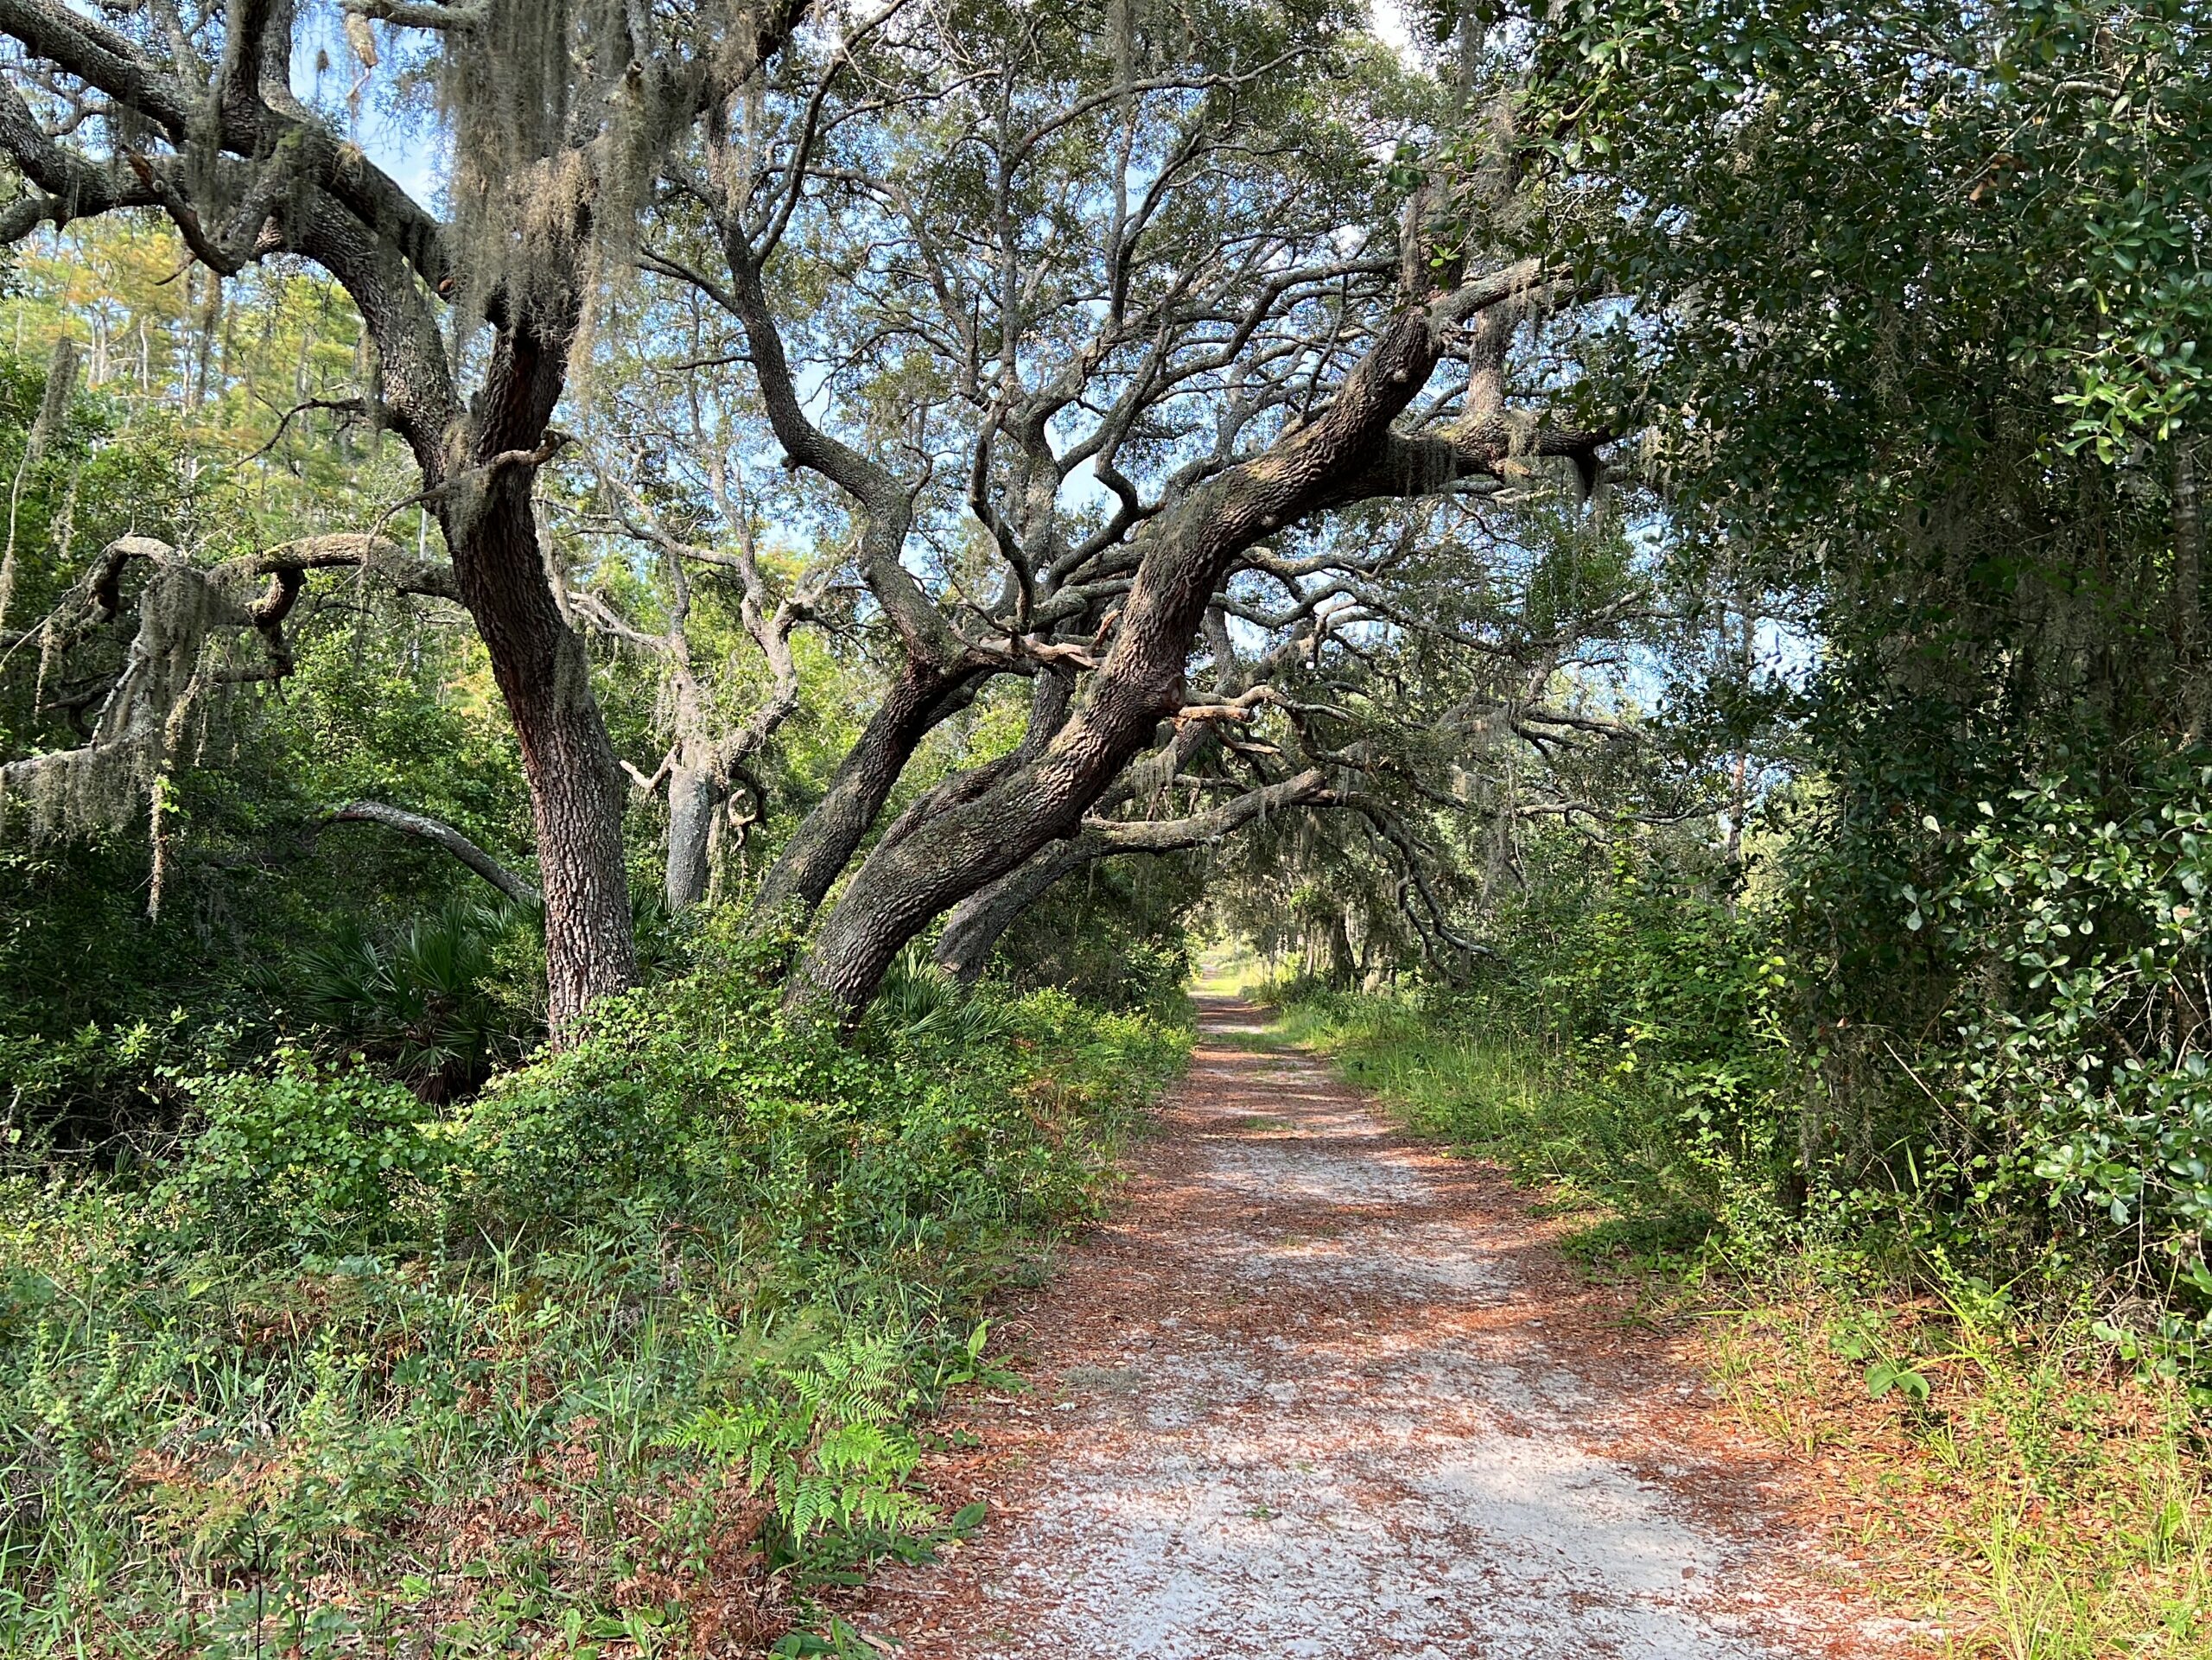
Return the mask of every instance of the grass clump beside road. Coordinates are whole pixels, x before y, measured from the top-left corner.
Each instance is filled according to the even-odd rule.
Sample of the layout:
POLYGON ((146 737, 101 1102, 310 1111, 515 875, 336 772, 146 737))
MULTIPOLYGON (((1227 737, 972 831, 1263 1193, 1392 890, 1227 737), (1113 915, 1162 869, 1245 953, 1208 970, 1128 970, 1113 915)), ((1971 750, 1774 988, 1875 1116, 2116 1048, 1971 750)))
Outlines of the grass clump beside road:
POLYGON ((2094 1282, 2063 1259, 2018 1267, 2000 1284, 1961 1269, 1956 1248, 1899 1230, 1786 1206, 1710 1133, 1695 1094, 1660 1068, 1637 1068, 1503 1019, 1471 1020, 1465 1005, 1410 995, 1332 994, 1307 987, 1277 995, 1275 1036, 1330 1054, 1349 1079, 1374 1090, 1409 1128, 1502 1165, 1580 1224, 1569 1243, 1601 1272, 1637 1276, 1646 1294, 1698 1335, 1715 1382, 1735 1414, 1811 1463, 1823 1537, 1857 1561, 1895 1612, 1923 1618, 1933 1652, 2012 1660, 2098 1660, 2112 1656, 2197 1657, 2212 1651, 2212 1486, 2208 1485, 2202 1415, 2186 1381, 2122 1359, 2094 1282))
POLYGON ((853 1647, 849 1631, 807 1635, 811 1594, 880 1553, 914 1555, 974 1517, 937 1515, 906 1487, 930 1403, 983 1367, 980 1299, 1028 1267, 1052 1230, 1093 1207, 1116 1142, 1188 1051, 1174 1021, 1087 1010, 1058 992, 958 998, 924 976, 892 986, 854 1046, 785 1029, 754 965, 733 951, 601 1014, 588 1042, 508 1075, 466 1107, 434 1110, 362 1070, 284 1053, 256 1071, 190 1080, 195 1116, 175 1137, 98 1171, 21 1158, 0 1203, 0 1653, 32 1655, 809 1653, 853 1647))

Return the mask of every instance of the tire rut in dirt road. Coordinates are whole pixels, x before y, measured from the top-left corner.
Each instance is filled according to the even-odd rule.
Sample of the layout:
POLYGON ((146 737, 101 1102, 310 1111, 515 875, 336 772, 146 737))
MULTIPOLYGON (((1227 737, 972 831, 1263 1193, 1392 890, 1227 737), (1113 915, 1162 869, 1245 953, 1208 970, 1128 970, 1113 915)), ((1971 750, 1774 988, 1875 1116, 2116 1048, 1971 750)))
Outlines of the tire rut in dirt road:
POLYGON ((949 1421, 981 1439, 978 1452, 934 1469, 931 1485, 948 1504, 988 1495, 993 1515, 976 1541, 942 1564, 887 1575, 857 1611, 863 1628, 895 1638, 910 1660, 1227 1660, 1244 1657, 1680 1657, 1681 1660, 1769 1660, 1873 1651, 1778 1517, 1775 1472, 1760 1455, 1713 1430, 1700 1387, 1563 1261, 1545 1224, 1501 1174, 1396 1136, 1316 1060, 1239 1044, 1260 1027, 1254 1010, 1206 1001, 1190 1073, 1163 1105, 1160 1133, 1138 1149, 1113 1220, 1071 1255, 1057 1281, 999 1324, 1027 1353, 1033 1390, 962 1405, 949 1421))

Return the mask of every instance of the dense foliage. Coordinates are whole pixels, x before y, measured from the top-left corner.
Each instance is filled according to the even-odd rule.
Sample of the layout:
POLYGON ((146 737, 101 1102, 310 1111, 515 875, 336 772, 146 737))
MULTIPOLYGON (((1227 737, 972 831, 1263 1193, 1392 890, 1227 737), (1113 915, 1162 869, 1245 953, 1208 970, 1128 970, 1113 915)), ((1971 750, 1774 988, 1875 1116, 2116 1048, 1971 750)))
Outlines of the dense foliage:
MULTIPOLYGON (((2212 1276, 2204 1267, 2206 956, 2199 917, 2206 772, 2198 404, 2207 287, 2202 214, 2204 20, 2186 5, 2040 4, 1991 10, 1910 1, 1843 12, 1798 5, 1556 6, 1507 45, 1452 7, 1441 21, 1506 81, 1535 208, 1507 231, 1609 298, 1560 325, 1578 399, 1639 435, 1612 480, 1655 613, 1611 707, 1640 715, 1641 758, 1599 768, 1556 751, 1487 846, 1463 840, 1457 888, 1473 955, 1433 980, 1424 1007, 1450 1031, 1512 1031, 1626 1102, 1643 1213, 1671 1236, 1713 1235, 1755 1261, 1787 1238, 1853 1237, 1891 1273, 1978 1275, 2044 1307, 2094 1306, 2128 1355, 2191 1373, 2212 1276)), ((1447 203, 1497 160, 1497 132, 1433 151, 1425 175, 1447 203)), ((1478 211, 1459 223, 1470 240, 1497 232, 1478 211)))
POLYGON ((0 321, 0 1125, 9 1136, 0 1332, 0 1634, 21 1648, 230 1642, 291 1595, 303 1648, 445 1623, 504 1638, 779 1638, 789 1589, 943 1527, 904 1491, 919 1409, 984 1362, 977 1298, 1092 1194, 1103 1152, 1177 1050, 1165 1021, 1206 936, 1249 945, 1306 995, 1301 1018, 1446 1133, 1610 1210, 1598 1239, 1748 1276, 1808 1265, 1847 1285, 2045 1319, 2212 1401, 2212 634, 2202 611, 2212 23, 2200 0, 1597 0, 1403 6, 1425 38, 1401 52, 1336 0, 543 8, 245 7, 183 24, 162 0, 85 9, 31 0, 10 13, 0 144, 19 171, 0 321), (208 131, 162 101, 255 57, 302 83, 209 100, 208 131))
POLYGON ((904 1491, 920 1411, 982 1366, 981 1294, 1030 1265, 1046 1231, 1092 1204, 1105 1155, 1182 1052, 1177 1032, 1146 1017, 1088 1014, 1058 992, 966 1001, 926 987, 891 996, 856 1046, 782 1030, 756 953, 709 944, 681 976, 596 1016, 590 1040, 503 1078, 467 1107, 438 1110, 359 1062, 283 1048, 250 1069, 180 1079, 195 1114, 173 1142, 141 1136, 128 1169, 111 1178, 20 1170, 7 1178, 0 1428, 9 1491, 40 1495, 0 1523, 0 1631, 10 1652, 64 1651, 87 1638, 105 1651, 232 1651, 268 1613, 309 1654, 432 1630, 461 1644, 545 1637, 687 1641, 715 1651, 772 1641, 792 1623, 791 1597, 877 1551, 917 1552, 950 1525, 904 1491))

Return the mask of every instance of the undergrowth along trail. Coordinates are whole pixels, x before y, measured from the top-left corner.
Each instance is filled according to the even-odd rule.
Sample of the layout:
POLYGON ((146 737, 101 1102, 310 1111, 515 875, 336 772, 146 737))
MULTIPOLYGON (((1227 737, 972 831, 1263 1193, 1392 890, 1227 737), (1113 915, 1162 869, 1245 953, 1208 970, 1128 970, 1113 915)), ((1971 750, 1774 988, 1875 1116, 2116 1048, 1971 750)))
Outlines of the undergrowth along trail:
POLYGON ((1833 1549, 1859 1556, 1869 1593, 1923 1630, 1926 1651, 1970 1660, 2101 1660, 2111 1655, 2197 1657, 2212 1647, 2212 1501, 2198 1417, 2184 1384, 2127 1367, 2097 1334, 2092 1307, 2031 1303, 2033 1288, 1991 1286, 1936 1252, 1906 1250, 1878 1233, 1775 1225, 1771 1197, 1720 1159, 1700 1159, 1684 1143, 1685 1101, 1661 1083, 1528 1034, 1503 1010, 1483 1021, 1453 1021, 1408 997, 1308 992, 1285 1001, 1274 1026, 1281 1039, 1326 1054, 1414 1133, 1501 1166, 1533 1191, 1568 1248, 1601 1277, 1633 1288, 1654 1319, 1684 1334, 1688 1361, 1707 1373, 1736 1424, 1787 1457, 1801 1475, 1796 1517, 1833 1549))
POLYGON ((1054 1229, 1089 1212, 1133 1115, 1182 1062, 1186 1035, 1172 1022, 1086 1010, 1059 992, 958 998, 924 980, 895 988, 852 1046, 785 1028, 745 955, 712 951, 690 976, 596 1011, 592 1040, 505 1077, 478 1101, 442 1113, 361 1070, 282 1055, 263 1070, 200 1080, 194 1120, 146 1163, 61 1175, 26 1161, 0 1180, 0 1654, 79 1657, 542 1653, 579 1657, 813 1652, 822 1593, 873 1556, 922 1554, 976 1519, 932 1509, 907 1486, 931 1404, 980 1367, 983 1295, 1033 1268, 1054 1229))

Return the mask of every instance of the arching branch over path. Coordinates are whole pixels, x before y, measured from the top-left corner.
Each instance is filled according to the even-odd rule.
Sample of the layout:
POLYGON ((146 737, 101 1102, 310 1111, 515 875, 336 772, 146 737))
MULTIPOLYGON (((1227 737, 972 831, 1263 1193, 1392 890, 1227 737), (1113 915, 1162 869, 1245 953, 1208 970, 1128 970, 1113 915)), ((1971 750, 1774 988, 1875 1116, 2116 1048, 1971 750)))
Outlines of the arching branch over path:
POLYGON ((1331 787, 1327 772, 1314 767, 1278 782, 1255 789, 1199 813, 1168 820, 1086 819, 1081 835, 1050 844, 1022 865, 961 902, 949 916, 932 957, 937 965, 962 985, 973 986, 981 976, 999 939, 1019 917, 1062 879, 1102 859, 1125 854, 1166 855, 1218 843, 1257 819, 1296 808, 1349 805, 1351 797, 1331 787))
POLYGON ((1603 435, 1537 431, 1533 443, 1491 410, 1428 439, 1411 439, 1394 424, 1438 366, 1447 330, 1495 308, 1516 306, 1540 273, 1523 264, 1479 277, 1397 311, 1323 409, 1250 460, 1228 468, 1190 492, 1148 525, 1135 577, 1084 704, 1037 759, 1011 770, 977 795, 878 848, 855 875, 798 973, 789 1001, 844 1016, 866 1002, 896 951, 942 911, 1021 867, 1049 843, 1064 838, 1183 702, 1186 660, 1216 591, 1241 558, 1264 539, 1322 511, 1377 495, 1422 493, 1497 471, 1518 451, 1592 454, 1603 435))

